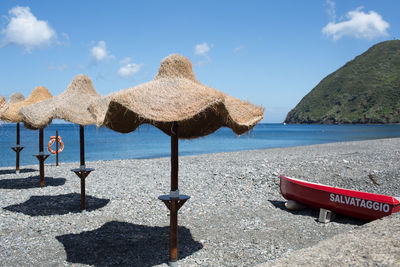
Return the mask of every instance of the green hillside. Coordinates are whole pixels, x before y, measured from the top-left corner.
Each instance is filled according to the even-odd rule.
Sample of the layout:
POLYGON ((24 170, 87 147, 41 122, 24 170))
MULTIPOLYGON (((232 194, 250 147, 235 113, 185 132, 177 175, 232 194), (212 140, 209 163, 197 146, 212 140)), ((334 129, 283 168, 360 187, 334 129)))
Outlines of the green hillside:
POLYGON ((400 123, 400 40, 392 40, 383 42, 375 45, 362 54, 346 64, 338 70, 324 78, 316 87, 301 100, 295 108, 288 113, 285 122, 288 123, 400 123))

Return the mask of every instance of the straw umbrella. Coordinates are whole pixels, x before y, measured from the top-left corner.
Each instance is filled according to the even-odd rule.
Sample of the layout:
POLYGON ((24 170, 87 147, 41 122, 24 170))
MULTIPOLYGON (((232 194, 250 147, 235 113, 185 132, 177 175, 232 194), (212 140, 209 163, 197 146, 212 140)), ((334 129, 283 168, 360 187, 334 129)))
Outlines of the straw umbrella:
MULTIPOLYGON (((16 173, 18 173, 20 169, 19 167, 20 163, 20 153, 23 149, 24 147, 20 145, 20 122, 16 122, 16 146, 11 148, 15 153, 16 151, 16 173)), ((4 112, 8 109, 9 106, 24 100, 24 96, 20 93, 15 93, 10 96, 9 102, 4 105, 3 104, 3 108, 0 108, 0 120, 8 120, 2 116, 4 112)))
POLYGON ((86 168, 85 164, 84 143, 84 126, 86 125, 95 124, 96 121, 88 110, 88 104, 101 96, 96 92, 90 79, 86 75, 80 74, 75 76, 65 91, 59 95, 45 101, 20 109, 20 115, 22 116, 25 126, 29 128, 41 128, 45 127, 51 123, 53 119, 62 119, 80 125, 80 168, 72 170, 81 178, 81 206, 82 210, 85 209, 85 178, 95 169, 86 168))
POLYGON ((7 103, 6 102, 6 98, 4 96, 0 96, 0 117, 1 119, 1 114, 5 111, 7 103))
POLYGON ((6 98, 4 96, 0 96, 0 117, 1 119, 1 114, 5 111, 7 103, 6 102, 6 98))
POLYGON ((20 102, 25 100, 25 98, 21 93, 17 92, 11 95, 7 104, 7 108, 10 105, 20 102))
POLYGON ((3 111, 3 107, 4 108, 6 104, 5 97, 4 96, 0 96, 0 116, 3 111))
POLYGON ((2 108, 0 108, 0 120, 3 120, 3 118, 2 114, 7 110, 9 106, 19 102, 25 100, 24 96, 20 93, 16 92, 18 93, 13 93, 10 97, 8 102, 4 104, 2 108))
MULTIPOLYGON (((19 114, 19 110, 24 107, 34 104, 52 97, 50 93, 45 87, 39 86, 34 89, 27 99, 10 105, 7 109, 2 115, 2 118, 7 121, 14 122, 23 122, 22 118, 19 114)), ((43 149, 43 128, 39 128, 39 154, 34 156, 39 160, 40 178, 40 186, 42 187, 45 185, 44 180, 44 162, 49 155, 48 154, 44 154, 43 149)))
POLYGON ((115 93, 89 107, 96 117, 98 126, 104 125, 118 132, 126 133, 134 130, 142 124, 147 123, 155 126, 171 137, 171 187, 170 194, 159 197, 166 205, 170 211, 170 265, 175 265, 177 260, 177 212, 190 196, 180 195, 178 187, 178 139, 190 139, 205 136, 224 126, 231 128, 237 134, 242 134, 254 127, 256 123, 263 118, 263 109, 247 102, 243 102, 202 84, 197 80, 192 70, 192 65, 188 59, 180 55, 170 55, 162 61, 155 79, 147 83, 115 93))

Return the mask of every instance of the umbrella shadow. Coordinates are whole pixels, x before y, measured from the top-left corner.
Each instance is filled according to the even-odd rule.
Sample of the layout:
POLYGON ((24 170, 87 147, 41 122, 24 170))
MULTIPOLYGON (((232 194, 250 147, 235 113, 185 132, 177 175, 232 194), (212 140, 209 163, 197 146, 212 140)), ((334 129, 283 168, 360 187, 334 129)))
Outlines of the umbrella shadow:
MULTIPOLYGON (((151 266, 161 264, 168 261, 169 249, 169 226, 164 227, 140 225, 123 222, 111 221, 92 231, 83 232, 79 234, 71 234, 56 236, 57 240, 63 244, 67 255, 67 262, 85 264, 96 266, 151 266)), ((179 242, 178 251, 179 259, 184 258, 203 248, 202 244, 194 240, 189 230, 185 227, 179 226, 178 229, 179 242)))
MULTIPOLYGON (((4 179, 0 180, 0 189, 27 189, 36 188, 40 187, 40 176, 31 176, 27 178, 8 179, 4 179)), ((60 178, 46 177, 44 178, 45 182, 45 186, 60 186, 65 184, 66 180, 65 178, 60 178)))
MULTIPOLYGON (((301 210, 288 210, 285 206, 285 201, 283 201, 269 200, 269 202, 277 208, 290 213, 294 215, 310 216, 316 218, 315 220, 318 221, 319 214, 319 210, 313 208, 307 207, 301 210)), ((362 225, 366 223, 364 220, 350 217, 339 214, 336 214, 336 216, 333 221, 334 222, 342 224, 362 225)))
MULTIPOLYGON (((17 173, 15 169, 7 169, 5 170, 0 170, 0 175, 13 174, 17 173)), ((20 169, 19 172, 22 173, 34 172, 38 170, 30 168, 26 168, 24 169, 20 169)))
MULTIPOLYGON (((31 196, 28 200, 23 203, 18 204, 5 207, 3 208, 9 211, 23 213, 27 215, 34 216, 43 216, 58 215, 62 215, 70 213, 77 213, 81 212, 81 195, 76 193, 70 193, 70 194, 51 196, 31 196)), ((97 198, 90 196, 86 196, 86 211, 92 211, 101 208, 105 206, 109 203, 110 199, 105 199, 97 198)))

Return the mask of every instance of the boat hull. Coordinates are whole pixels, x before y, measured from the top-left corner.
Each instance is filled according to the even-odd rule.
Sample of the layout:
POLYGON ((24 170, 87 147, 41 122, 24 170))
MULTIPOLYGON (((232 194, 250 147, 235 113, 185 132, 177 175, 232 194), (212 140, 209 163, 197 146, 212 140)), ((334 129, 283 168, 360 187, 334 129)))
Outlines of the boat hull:
POLYGON ((337 213, 370 221, 387 216, 400 210, 400 201, 395 197, 358 191, 345 189, 318 184, 284 176, 280 176, 280 190, 283 197, 288 200, 293 200, 311 207, 328 209, 337 213))

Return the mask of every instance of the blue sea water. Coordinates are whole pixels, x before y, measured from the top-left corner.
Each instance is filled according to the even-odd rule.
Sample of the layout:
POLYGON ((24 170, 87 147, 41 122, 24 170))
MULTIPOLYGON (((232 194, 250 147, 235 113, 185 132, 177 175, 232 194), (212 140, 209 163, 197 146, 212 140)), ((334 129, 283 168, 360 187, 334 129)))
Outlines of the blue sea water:
MULTIPOLYGON (((294 125, 272 124, 259 124, 249 133, 238 137, 228 128, 222 128, 210 135, 202 138, 191 140, 180 140, 179 147, 179 155, 187 155, 261 149, 279 147, 286 147, 346 141, 363 140, 396 137, 400 137, 400 125, 294 125)), ((123 159, 168 157, 170 153, 170 138, 155 127, 145 125, 133 133, 121 134, 105 128, 96 128, 96 126, 85 126, 85 147, 86 161, 123 159)), ((45 152, 47 152, 47 143, 57 130, 65 145, 64 151, 59 156, 61 162, 79 162, 79 126, 72 124, 50 124, 44 131, 45 152)), ((15 153, 10 147, 16 145, 16 124, 0 124, 0 166, 15 166, 15 153)), ((21 166, 33 164, 37 164, 37 159, 31 155, 38 154, 38 131, 25 129, 21 124, 21 144, 24 148, 21 153, 21 166)), ((45 164, 55 164, 55 156, 51 156, 45 164)))

